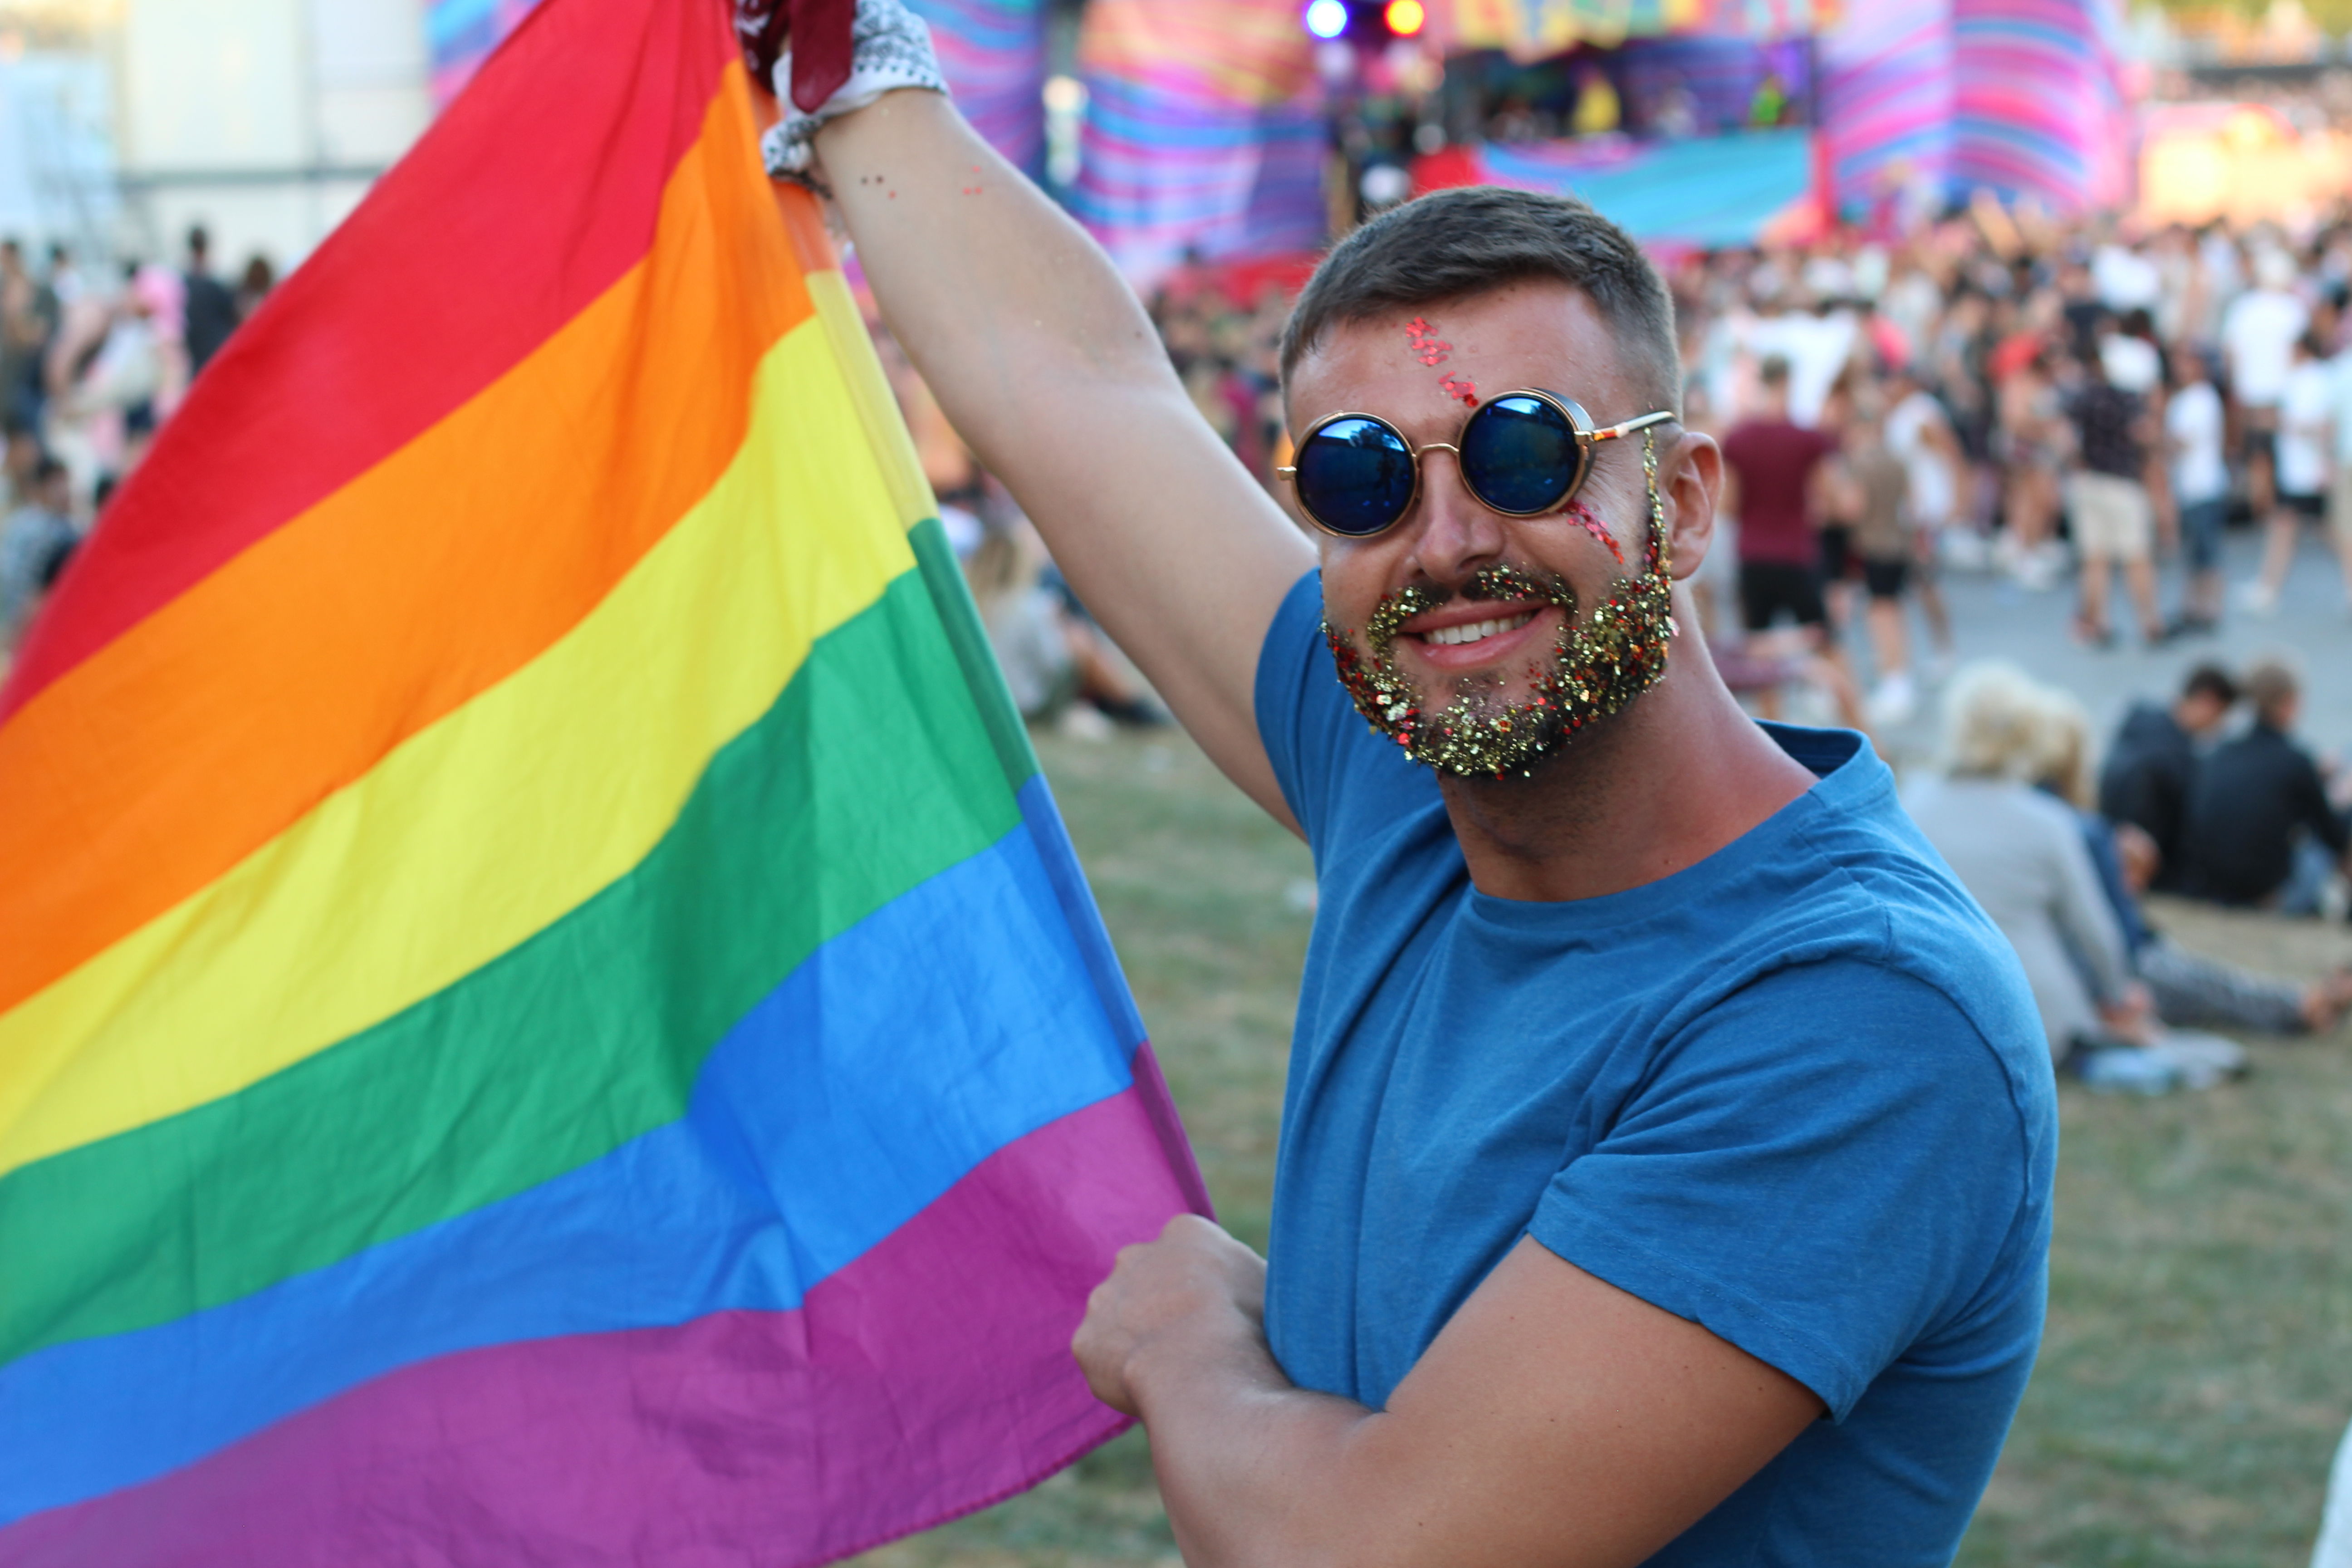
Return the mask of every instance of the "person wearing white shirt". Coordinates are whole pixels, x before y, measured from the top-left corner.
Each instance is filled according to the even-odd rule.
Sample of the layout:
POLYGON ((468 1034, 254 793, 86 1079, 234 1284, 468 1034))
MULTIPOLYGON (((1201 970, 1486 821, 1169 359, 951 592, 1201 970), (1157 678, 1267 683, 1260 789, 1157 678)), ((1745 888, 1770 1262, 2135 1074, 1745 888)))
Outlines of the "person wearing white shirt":
POLYGON ((2229 480, 2224 457, 2224 409, 2203 355, 2186 348, 2174 356, 2175 384, 2165 410, 2165 431, 2188 579, 2175 629, 2181 632, 2210 631, 2218 626, 2224 598, 2221 555, 2229 480))
POLYGON ((2352 348, 2347 348, 2329 363, 2329 411, 2332 423, 2332 474, 2328 495, 2328 526, 2343 574, 2347 616, 2352 616, 2352 348))
POLYGON ((2293 342, 2289 372, 2284 379, 2278 413, 2275 501, 2266 519, 2265 551, 2259 578, 2248 587, 2248 607, 2260 616, 2272 613, 2294 560, 2301 521, 2324 519, 2334 437, 2334 378, 2316 332, 2306 332, 2293 342))
POLYGON ((1936 652, 1932 668, 1938 679, 1951 664, 1954 646, 1948 606, 1940 591, 1940 568, 1944 531, 1959 520, 1961 488, 1968 471, 1965 456, 1943 406, 1921 384, 1916 373, 1906 366, 1894 371, 1886 389, 1893 405, 1885 420, 1885 441, 1906 468, 1917 556, 1911 585, 1926 618, 1936 652))
POLYGON ((2307 308, 2293 289, 2295 268, 2284 252, 2266 248, 2254 262, 2258 287, 2233 299, 2222 316, 2221 337, 2231 397, 2239 408, 2250 497, 2257 516, 2269 516, 2275 505, 2275 445, 2279 406, 2293 362, 2293 343, 2309 326, 2307 308))

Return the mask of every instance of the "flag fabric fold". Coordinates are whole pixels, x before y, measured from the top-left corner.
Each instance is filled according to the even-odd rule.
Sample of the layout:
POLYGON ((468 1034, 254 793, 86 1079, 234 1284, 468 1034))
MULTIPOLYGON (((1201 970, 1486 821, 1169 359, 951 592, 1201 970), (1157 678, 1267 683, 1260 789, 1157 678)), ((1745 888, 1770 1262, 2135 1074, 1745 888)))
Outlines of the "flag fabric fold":
POLYGON ((485 1561, 822 1563, 1028 1486, 1119 1427, 1069 1363, 1066 1339, 1113 1251, 1207 1201, 1026 737, 1006 697, 812 202, 761 177, 752 99, 719 0, 545 0, 409 156, 217 359, 72 566, 0 694, 0 1563, 485 1561))

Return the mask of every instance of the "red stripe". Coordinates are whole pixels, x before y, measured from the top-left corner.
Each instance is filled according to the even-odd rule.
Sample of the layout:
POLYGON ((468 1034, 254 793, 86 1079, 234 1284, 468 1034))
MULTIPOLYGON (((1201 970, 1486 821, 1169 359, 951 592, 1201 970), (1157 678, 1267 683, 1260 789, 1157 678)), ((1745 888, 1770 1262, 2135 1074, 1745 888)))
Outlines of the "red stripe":
POLYGON ((402 446, 485 388, 612 285, 649 247, 667 173, 693 142, 732 48, 717 0, 546 0, 445 116, 264 307, 269 331, 240 332, 210 367, 114 501, 24 647, 0 698, 0 720, 140 620, 402 446))
POLYGON ((977 1508, 1033 1484, 1125 1425, 1091 1396, 1067 1350, 1088 1293, 1123 1245, 1149 1239, 1187 1203, 1165 1159, 1144 1082, 1008 1144, 867 1254, 814 1287, 793 1312, 719 1312, 680 1326, 502 1344, 392 1373, 146 1486, 24 1520, 0 1533, 0 1565, 293 1568, 444 1562, 797 1565, 825 1563, 977 1508))

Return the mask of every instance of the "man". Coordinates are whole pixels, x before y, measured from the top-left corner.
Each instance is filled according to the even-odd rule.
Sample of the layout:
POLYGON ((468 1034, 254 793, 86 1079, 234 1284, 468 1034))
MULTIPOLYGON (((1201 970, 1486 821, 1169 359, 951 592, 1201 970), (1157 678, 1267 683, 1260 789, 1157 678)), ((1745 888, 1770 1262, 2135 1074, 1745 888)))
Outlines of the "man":
POLYGON ((1963 489, 1969 476, 1968 461, 1947 411, 1913 367, 1898 367, 1890 375, 1888 394, 1891 403, 1885 424, 1886 444, 1906 468, 1917 552, 1912 579, 1916 598, 1927 619, 1935 651, 1934 675, 1948 672, 1953 660, 1953 637, 1940 581, 1947 531, 1961 523, 1963 489))
POLYGON ((1789 414, 1790 364, 1784 357, 1768 356, 1759 366, 1759 408, 1725 435, 1720 447, 1727 473, 1719 504, 1739 521, 1740 599, 1743 626, 1750 637, 1769 630, 1784 613, 1805 631, 1810 649, 1827 652, 1827 616, 1820 570, 1821 548, 1812 519, 1812 489, 1817 468, 1837 446, 1828 434, 1793 423, 1789 414))
POLYGON ((79 541, 79 534, 72 521, 69 479, 65 467, 53 457, 42 454, 32 468, 25 501, 0 521, 0 664, 16 645, 79 541))
POLYGON ((2164 429, 2187 580, 2181 607, 2170 628, 2176 634, 2209 633, 2218 629, 2223 605, 2221 549, 2230 481, 2223 454, 2225 424, 2223 405, 2203 353, 2185 346, 2172 356, 2173 386, 2164 410, 2164 429))
POLYGON ((2327 508, 2328 531, 2339 563, 2344 612, 2352 617, 2352 345, 2346 346, 2329 363, 2329 411, 2331 419, 2330 471, 2327 508))
MULTIPOLYGON (((2237 405, 2249 498, 2256 515, 2269 520, 2276 507, 2276 446, 2280 408, 2293 361, 2293 345, 2310 326, 2307 307, 2294 290, 2294 267, 2291 258, 2276 248, 2263 248, 2253 260, 2257 286, 2232 300, 2223 314, 2221 331, 2231 400, 2237 405)), ((2275 591, 2260 579, 2246 587, 2245 603, 2255 613, 2267 613, 2275 603, 2275 591)))
POLYGON ((2153 702, 2138 702, 2127 714, 2109 751, 2099 784, 2099 811, 2112 823, 2135 825, 2151 839, 2160 858, 2150 885, 2158 891, 2182 891, 2188 876, 2184 828, 2188 797, 2197 767, 2197 748, 2213 739, 2239 700, 2238 685, 2222 667, 2209 663, 2191 668, 2176 700, 2168 709, 2153 702))
POLYGON ((188 261, 183 276, 185 288, 184 333, 191 374, 200 373, 223 346, 240 321, 234 294, 210 271, 209 236, 202 226, 191 227, 186 237, 188 261))
POLYGON ((2038 1339, 2053 1132, 2049 1073, 2014 961, 1895 810, 1887 773, 1856 736, 1759 729, 1715 679, 1682 587, 1708 547, 1720 454, 1672 422, 1678 375, 1664 290, 1632 243, 1577 203, 1468 188, 1398 207, 1342 243, 1303 297, 1282 353, 1301 504, 1329 530, 1317 555, 1193 413, 1137 303, 1098 249, 929 91, 867 92, 922 50, 894 5, 859 6, 861 89, 817 132, 793 116, 772 141, 772 167, 812 142, 884 311, 960 430, 1021 500, 1078 592, 1231 777, 1317 847, 1321 889, 1283 1136, 1270 1268, 1208 1222, 1186 1217, 1123 1258, 1092 1300, 1075 1348, 1096 1391, 1146 1423, 1175 1535, 1190 1563, 1617 1564, 1702 1562, 1925 1563, 1948 1560, 1993 1461, 2038 1339), (1567 437, 1572 397, 1612 434, 1567 437))
POLYGON ((2300 711, 2300 683, 2294 672, 2282 661, 2269 659, 2248 670, 2244 690, 2255 714, 2248 731, 2217 748, 2200 768, 2189 796, 2184 824, 2189 894, 2222 903, 2269 906, 2289 914, 2316 914, 2327 878, 2352 848, 2352 823, 2331 805, 2318 764, 2290 736, 2300 711))
MULTIPOLYGON (((2119 565, 2145 640, 2161 644, 2167 633, 2158 608, 2153 559, 2153 516, 2145 478, 2150 420, 2145 395, 2153 386, 2157 367, 2137 365, 2135 354, 2101 353, 2092 354, 2084 384, 2068 400, 2067 410, 2075 426, 2078 466, 2067 479, 2067 500, 2081 561, 2077 636, 2094 647, 2111 647, 2116 640, 2108 609, 2114 567, 2119 565)), ((2137 340, 2110 338, 2108 344, 2118 349, 2140 347, 2137 340)))
POLYGON ((2323 521, 2326 515, 2330 462, 2335 444, 2334 377, 2320 334, 2315 328, 2296 338, 2277 412, 2278 426, 2273 443, 2275 481, 2273 510, 2265 521, 2264 553, 2260 571, 2248 597, 2257 614, 2268 614, 2274 607, 2294 563, 2303 520, 2323 521))

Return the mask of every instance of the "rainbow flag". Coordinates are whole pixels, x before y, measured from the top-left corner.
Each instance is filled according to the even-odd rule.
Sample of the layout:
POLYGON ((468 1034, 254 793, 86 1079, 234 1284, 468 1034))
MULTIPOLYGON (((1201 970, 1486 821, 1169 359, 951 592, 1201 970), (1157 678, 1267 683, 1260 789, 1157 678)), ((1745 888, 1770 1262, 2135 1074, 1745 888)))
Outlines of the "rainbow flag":
POLYGON ((546 0, 419 145, 211 366, 70 570, 0 699, 0 1564, 821 1562, 977 1507, 1041 1479, 1122 1425, 1087 1393, 1066 1343, 1114 1250, 1205 1199, 1121 980, 811 204, 771 194, 754 153, 754 104, 716 3, 546 0))

